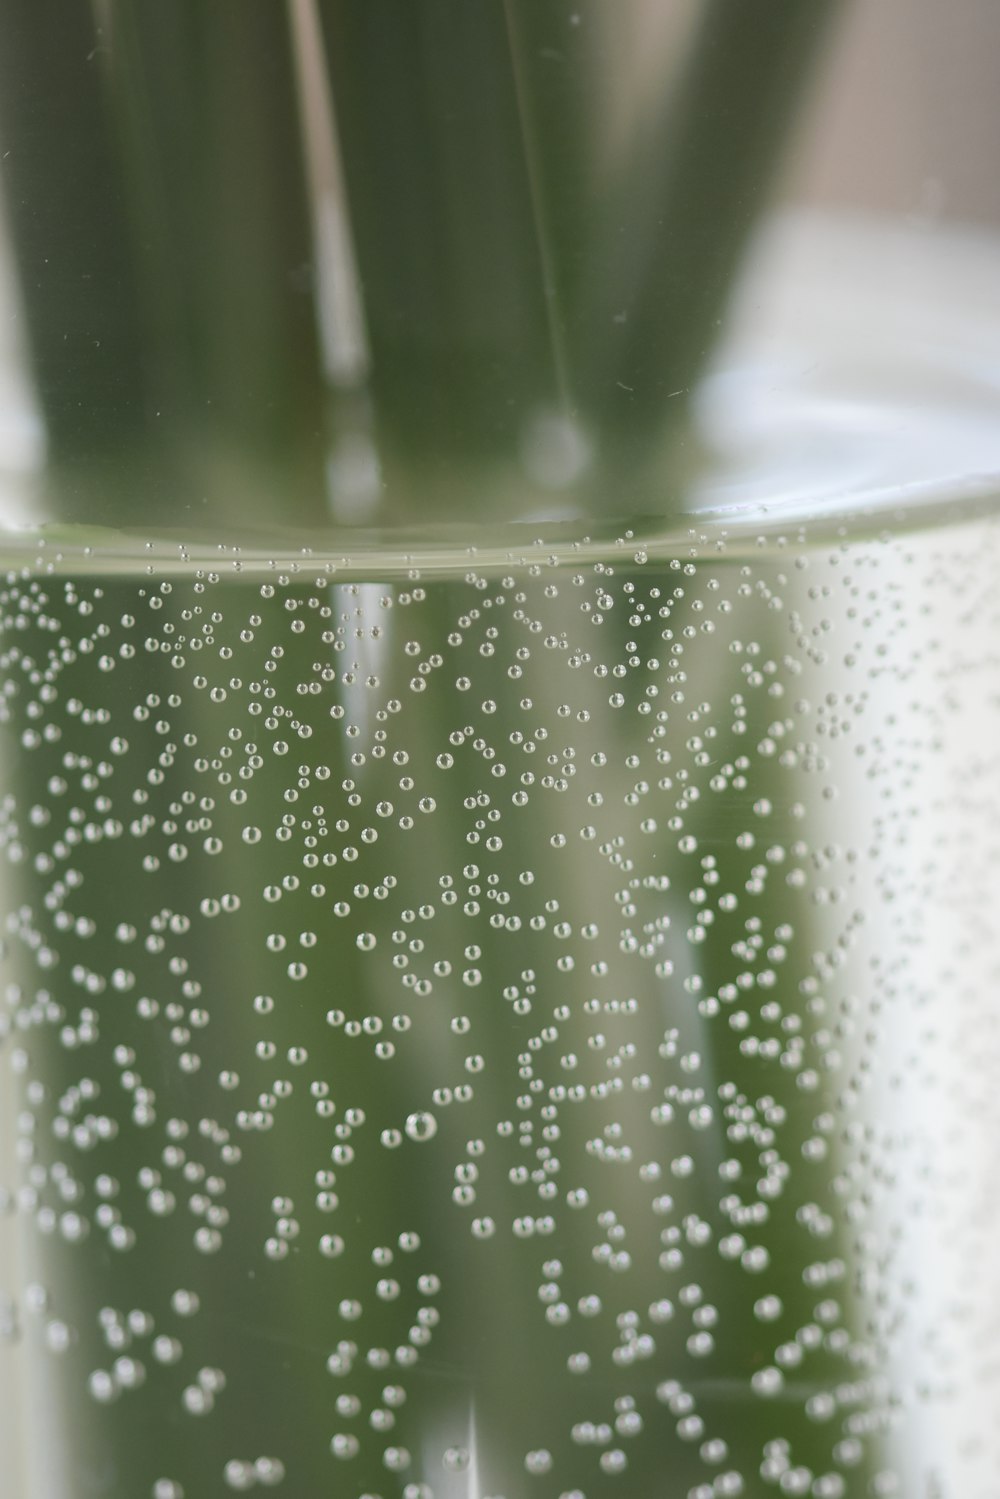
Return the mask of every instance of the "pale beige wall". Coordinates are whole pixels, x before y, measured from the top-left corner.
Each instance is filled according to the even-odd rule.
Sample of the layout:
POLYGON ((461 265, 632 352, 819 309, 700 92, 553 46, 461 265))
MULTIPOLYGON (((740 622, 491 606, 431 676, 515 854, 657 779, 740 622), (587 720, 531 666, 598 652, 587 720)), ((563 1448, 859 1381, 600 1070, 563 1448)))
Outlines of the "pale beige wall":
POLYGON ((795 201, 1000 224, 1000 0, 847 0, 810 91, 786 173, 785 192, 795 201))

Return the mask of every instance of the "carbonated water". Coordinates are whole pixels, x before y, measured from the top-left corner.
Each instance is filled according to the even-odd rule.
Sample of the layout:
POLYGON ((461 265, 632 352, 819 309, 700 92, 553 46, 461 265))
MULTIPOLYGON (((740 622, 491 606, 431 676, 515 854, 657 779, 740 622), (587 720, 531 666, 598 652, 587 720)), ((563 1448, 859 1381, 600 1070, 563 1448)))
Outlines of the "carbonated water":
POLYGON ((0 1265, 7 1491, 21 1499, 192 1499, 257 1489, 342 1499, 648 1499, 778 1495, 986 1498, 995 1492, 1000 1286, 993 1144, 1000 1138, 997 901, 1000 854, 1000 532, 988 505, 751 526, 708 523, 669 536, 553 534, 517 545, 275 553, 53 536, 10 552, 0 603, 3 699, 0 1265))

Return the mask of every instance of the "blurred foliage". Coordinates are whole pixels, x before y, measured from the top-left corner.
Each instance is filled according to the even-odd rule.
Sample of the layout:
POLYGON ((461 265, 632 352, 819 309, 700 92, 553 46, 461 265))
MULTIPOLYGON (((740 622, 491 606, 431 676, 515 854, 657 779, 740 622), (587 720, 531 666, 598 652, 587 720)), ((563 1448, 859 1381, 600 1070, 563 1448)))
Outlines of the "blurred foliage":
POLYGON ((0 116, 4 182, 37 387, 53 460, 47 506, 60 520, 205 525, 234 516, 313 527, 327 520, 467 520, 574 507, 581 515, 682 509, 685 465, 692 463, 686 400, 712 350, 743 247, 765 200, 801 91, 837 0, 766 0, 751 6, 720 0, 678 10, 670 27, 644 0, 625 0, 611 12, 597 0, 427 0, 303 0, 325 52, 327 110, 305 88, 293 41, 297 1, 246 6, 237 0, 98 0, 91 6, 36 0, 0 11, 0 116), (323 214, 335 214, 357 250, 356 317, 367 329, 371 359, 349 391, 322 373, 323 214), (334 122, 345 190, 322 197, 309 172, 308 137, 334 122), (349 492, 360 470, 372 479, 360 513, 349 492), (629 70, 643 53, 643 88, 629 70))

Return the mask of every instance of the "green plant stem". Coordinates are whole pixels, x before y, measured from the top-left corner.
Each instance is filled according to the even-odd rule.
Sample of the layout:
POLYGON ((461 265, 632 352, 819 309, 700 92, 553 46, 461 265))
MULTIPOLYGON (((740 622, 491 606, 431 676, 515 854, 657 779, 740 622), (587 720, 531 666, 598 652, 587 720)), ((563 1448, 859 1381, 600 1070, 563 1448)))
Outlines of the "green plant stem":
POLYGON ((796 106, 839 0, 769 0, 756 6, 709 0, 676 89, 669 94, 611 183, 607 199, 595 209, 589 268, 574 304, 570 329, 582 406, 601 439, 602 456, 610 473, 632 475, 660 457, 677 429, 695 383, 711 353, 747 241, 768 198, 776 166, 788 141, 796 106))
POLYGON ((132 252, 127 196, 119 167, 118 145, 107 105, 98 33, 88 4, 61 5, 50 0, 13 0, 0 17, 0 159, 21 295, 25 305, 36 386, 53 462, 87 460, 143 437, 150 412, 137 272, 132 252))
MULTIPOLYGON (((305 103, 285 5, 107 0, 95 25, 90 8, 43 0, 4 11, 0 95, 6 189, 38 392, 54 463, 49 506, 63 519, 211 524, 231 517, 319 527, 328 518, 324 458, 352 459, 351 437, 374 443, 371 521, 506 519, 569 503, 580 513, 682 510, 687 399, 712 348, 744 244, 762 208, 802 85, 838 0, 708 1, 664 52, 662 98, 634 115, 609 158, 612 121, 601 116, 606 13, 568 0, 433 0, 414 8, 382 0, 317 0, 335 126, 358 267, 355 298, 371 344, 367 383, 344 395, 324 388, 318 329, 323 247, 303 140, 305 103)), ((637 0, 622 0, 621 27, 638 24, 637 0)))

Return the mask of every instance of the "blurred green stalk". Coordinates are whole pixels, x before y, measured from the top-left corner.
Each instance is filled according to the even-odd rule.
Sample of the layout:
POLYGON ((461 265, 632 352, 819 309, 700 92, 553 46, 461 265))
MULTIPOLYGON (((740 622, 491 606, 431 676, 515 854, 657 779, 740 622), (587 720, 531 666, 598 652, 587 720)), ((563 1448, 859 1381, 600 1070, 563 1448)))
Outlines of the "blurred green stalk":
POLYGON ((571 503, 582 514, 683 511, 685 470, 692 461, 686 402, 710 353, 744 246, 759 214, 836 0, 709 0, 650 47, 662 85, 635 98, 610 61, 611 43, 657 15, 635 0, 610 11, 597 0, 426 0, 296 0, 263 4, 96 0, 93 6, 13 2, 0 17, 0 127, 5 185, 39 400, 52 454, 46 506, 62 520, 169 526, 244 522, 314 528, 327 520, 406 523, 509 518, 571 503), (326 341, 332 280, 366 347, 352 379, 331 368, 326 341))

